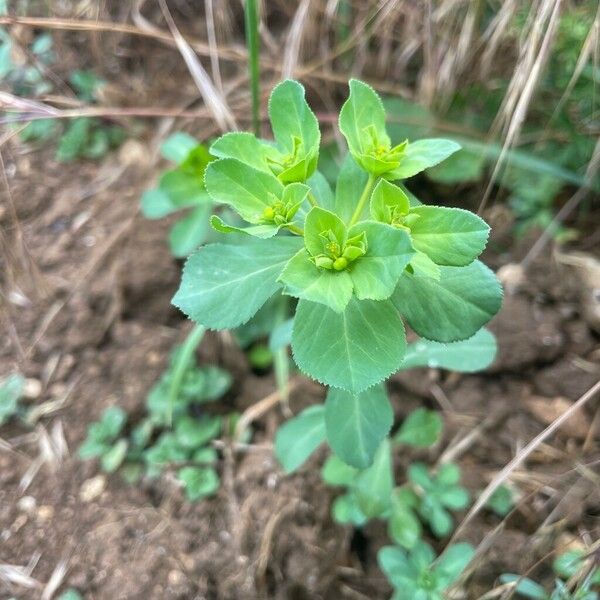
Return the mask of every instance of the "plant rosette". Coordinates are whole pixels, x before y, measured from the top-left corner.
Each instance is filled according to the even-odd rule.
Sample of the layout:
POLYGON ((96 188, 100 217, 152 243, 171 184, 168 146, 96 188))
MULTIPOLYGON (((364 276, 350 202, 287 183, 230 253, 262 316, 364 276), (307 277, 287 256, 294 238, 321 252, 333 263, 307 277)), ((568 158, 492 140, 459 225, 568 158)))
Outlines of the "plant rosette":
MULTIPOLYGON (((205 168, 205 186, 214 203, 237 212, 240 224, 228 224, 218 215, 212 217, 212 227, 225 234, 222 242, 205 245, 188 258, 173 303, 193 320, 210 329, 231 329, 248 322, 272 296, 282 294, 297 298, 291 340, 292 353, 299 370, 331 388, 326 404, 338 407, 338 423, 347 422, 349 428, 339 427, 337 446, 364 446, 364 453, 348 463, 363 469, 372 461, 376 448, 392 427, 391 408, 381 382, 401 368, 407 350, 404 321, 423 339, 444 344, 470 339, 496 314, 502 303, 502 290, 493 273, 477 259, 486 245, 490 227, 480 218, 465 210, 435 206, 412 205, 402 187, 392 182, 404 179, 440 162, 460 147, 452 141, 436 139, 402 143, 386 150, 385 115, 380 99, 370 87, 352 79, 349 96, 340 113, 339 127, 351 150, 340 172, 334 193, 316 168, 320 136, 318 123, 298 82, 287 80, 277 86, 270 97, 269 112, 275 142, 265 142, 248 133, 228 133, 214 142, 209 152, 218 158, 205 168), (365 427, 371 430, 366 447, 358 436, 365 427)), ((328 442, 333 429, 327 426, 328 442)))

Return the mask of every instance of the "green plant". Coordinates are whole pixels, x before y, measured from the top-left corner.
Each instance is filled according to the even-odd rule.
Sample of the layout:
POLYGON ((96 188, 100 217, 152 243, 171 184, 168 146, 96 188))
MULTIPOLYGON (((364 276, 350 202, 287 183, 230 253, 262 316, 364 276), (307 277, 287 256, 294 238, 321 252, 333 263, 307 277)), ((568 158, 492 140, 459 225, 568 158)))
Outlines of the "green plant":
POLYGON ((118 407, 108 408, 99 422, 90 425, 87 438, 79 450, 80 457, 84 459, 100 457, 103 470, 113 472, 119 469, 125 478, 133 482, 143 475, 149 478, 157 478, 165 469, 174 469, 188 499, 192 502, 215 493, 219 487, 219 478, 215 467, 219 456, 210 443, 223 433, 228 422, 231 429, 237 415, 223 417, 211 414, 204 409, 205 405, 222 397, 231 386, 231 376, 225 371, 214 366, 197 367, 193 353, 202 338, 203 330, 194 329, 183 345, 173 350, 168 368, 149 392, 146 403, 147 414, 131 428, 127 437, 123 434, 128 416, 118 407))
POLYGON ((378 558, 379 564, 395 590, 392 600, 445 600, 444 592, 455 583, 470 561, 474 553, 473 549, 469 544, 460 543, 449 546, 441 556, 437 558, 432 548, 424 542, 419 542, 412 550, 408 552, 401 548, 393 546, 384 547, 379 551, 378 558))
POLYGON ((161 176, 157 187, 144 192, 141 201, 142 212, 147 219, 159 219, 185 210, 187 214, 172 226, 169 233, 169 243, 172 254, 177 257, 185 257, 207 240, 210 229, 209 218, 213 208, 213 204, 204 186, 204 172, 209 162, 213 160, 206 147, 188 134, 180 132, 172 135, 161 145, 161 153, 167 160, 174 162, 177 166, 164 172, 161 176))
POLYGON ((100 420, 88 426, 87 437, 79 449, 79 457, 83 459, 100 458, 102 470, 111 473, 117 470, 125 458, 128 447, 128 440, 121 435, 127 419, 126 413, 120 407, 112 406, 105 410, 100 420))
POLYGON ((0 425, 2 425, 12 418, 17 416, 22 412, 19 403, 22 397, 25 383, 24 377, 18 373, 13 373, 0 379, 0 425))
POLYGON ((83 596, 74 588, 69 588, 58 597, 58 600, 83 600, 83 596))
MULTIPOLYGON (((391 537, 408 548, 421 547, 422 519, 440 536, 447 535, 453 525, 447 509, 463 508, 470 498, 458 484, 458 468, 447 464, 432 476, 417 463, 410 468, 411 481, 395 489, 391 440, 387 437, 394 419, 383 380, 399 369, 421 366, 439 366, 467 371, 482 369, 494 358, 496 348, 493 336, 481 328, 500 308, 502 292, 493 274, 476 259, 486 246, 489 228, 480 218, 465 210, 423 205, 394 181, 405 179, 441 162, 460 147, 449 140, 431 139, 393 144, 386 129, 384 108, 375 92, 362 82, 350 81, 350 96, 342 108, 339 125, 351 151, 341 166, 334 193, 317 168, 320 142, 319 123, 306 102, 301 84, 286 80, 273 90, 268 107, 275 143, 241 132, 226 134, 214 142, 209 151, 218 159, 206 166, 205 187, 215 203, 235 212, 226 217, 215 215, 210 219, 214 229, 230 236, 201 248, 188 258, 174 304, 199 324, 212 329, 237 328, 288 295, 297 300, 292 319, 283 317, 271 334, 271 344, 280 349, 290 342, 295 363, 302 371, 330 387, 324 405, 311 406, 279 428, 275 442, 276 455, 288 473, 296 469, 326 440, 334 453, 323 467, 325 481, 347 488, 331 508, 336 521, 361 526, 372 518, 387 519, 391 537), (403 318, 423 340, 406 345, 403 318)), ((439 416, 421 411, 408 420, 397 435, 397 442, 423 447, 438 439, 441 429, 439 416)), ((428 569, 433 557, 422 567, 437 581, 431 588, 434 599, 457 577, 463 567, 450 577, 428 569)))
POLYGON ((583 550, 575 549, 566 552, 558 556, 553 563, 553 571, 557 575, 552 591, 548 592, 542 585, 529 578, 513 574, 504 574, 499 578, 503 584, 514 584, 514 592, 522 597, 534 600, 598 600, 598 590, 600 583, 600 568, 588 560, 583 550))
POLYGON ((514 507, 515 501, 517 495, 513 488, 506 485, 501 485, 494 492, 486 504, 486 507, 500 517, 504 517, 508 515, 514 507))
MULTIPOLYGON (((442 432, 442 419, 439 413, 420 407, 408 415, 400 425, 396 433, 383 441, 377 450, 373 464, 363 469, 351 466, 334 454, 327 459, 321 471, 323 480, 329 485, 344 488, 344 493, 337 497, 331 507, 332 519, 343 525, 364 526, 370 519, 377 518, 386 522, 389 536, 397 546, 410 550, 423 541, 423 522, 442 537, 450 533, 453 523, 448 510, 464 508, 469 499, 467 492, 458 483, 459 469, 454 465, 443 465, 433 475, 419 463, 408 466, 408 475, 398 486, 393 469, 393 444, 421 449, 439 444, 442 432)), ((496 353, 495 339, 489 331, 483 329, 471 339, 446 345, 422 340, 408 345, 402 369, 424 366, 433 366, 468 372, 484 368, 490 364, 496 353)), ((326 439, 325 406, 317 405, 308 408, 279 428, 275 441, 276 456, 288 473, 296 470, 326 439)), ((369 420, 365 420, 360 439, 368 439, 369 420)), ((444 585, 441 579, 437 585, 444 585)))
MULTIPOLYGON (((55 119, 36 119, 27 124, 20 132, 20 136, 23 141, 45 141, 58 137, 57 160, 67 162, 80 158, 98 159, 104 156, 111 149, 120 145, 126 136, 122 127, 111 124, 99 118, 77 117, 64 124, 55 119)), ((51 34, 45 33, 35 36, 26 52, 32 60, 13 60, 13 40, 5 29, 0 28, 0 79, 19 97, 38 97, 54 91, 54 83, 46 77, 46 70, 56 61, 51 34)), ((105 82, 89 71, 75 70, 69 74, 69 82, 78 100, 88 105, 97 102, 99 93, 105 82)))
POLYGON ((350 154, 341 170, 334 195, 317 168, 320 134, 317 120, 306 102, 301 84, 288 80, 274 88, 268 108, 276 144, 265 142, 248 133, 228 133, 212 144, 210 153, 220 158, 207 166, 205 187, 215 202, 233 208, 247 225, 229 225, 219 216, 211 218, 214 229, 233 234, 225 243, 207 244, 188 258, 174 303, 193 320, 212 329, 234 328, 249 320, 271 296, 282 293, 297 298, 291 342, 295 362, 302 371, 330 387, 325 407, 327 439, 341 459, 358 468, 367 467, 392 424, 392 412, 381 381, 400 368, 406 352, 403 317, 421 337, 446 343, 471 338, 497 312, 501 303, 501 289, 492 272, 476 259, 486 244, 489 228, 480 218, 464 210, 411 204, 407 194, 390 180, 408 177, 436 164, 459 148, 454 142, 432 139, 392 146, 385 128, 385 112, 377 94, 365 84, 352 80, 351 93, 340 114, 340 128, 349 143, 350 154))

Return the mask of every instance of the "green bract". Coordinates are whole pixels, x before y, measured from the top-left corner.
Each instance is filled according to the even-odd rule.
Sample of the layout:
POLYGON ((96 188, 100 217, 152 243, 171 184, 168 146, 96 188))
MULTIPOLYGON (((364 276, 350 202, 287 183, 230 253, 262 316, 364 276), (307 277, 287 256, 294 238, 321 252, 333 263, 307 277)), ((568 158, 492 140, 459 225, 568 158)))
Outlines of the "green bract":
POLYGON ((297 467, 324 436, 343 460, 360 469, 368 468, 391 425, 391 412, 381 382, 400 369, 406 356, 408 365, 435 361, 463 371, 462 356, 469 356, 470 344, 483 343, 487 351, 474 368, 491 360, 494 348, 484 334, 456 348, 432 345, 406 353, 404 318, 418 335, 442 344, 472 338, 500 308, 502 293, 493 273, 477 260, 486 245, 489 228, 483 220, 468 211, 446 207, 421 205, 397 180, 407 178, 445 159, 458 149, 457 143, 438 139, 392 142, 386 130, 384 108, 377 94, 367 85, 352 79, 349 98, 341 110, 339 125, 351 151, 341 166, 334 193, 317 167, 320 137, 317 119, 307 104, 301 84, 287 80, 275 87, 268 107, 275 142, 262 140, 243 132, 228 133, 215 141, 209 150, 216 159, 205 168, 205 186, 213 201, 225 210, 211 220, 223 241, 205 246, 190 256, 184 269, 181 285, 172 302, 195 321, 211 329, 235 328, 247 323, 262 307, 286 295, 297 299, 291 334, 292 355, 301 371, 331 387, 324 418, 311 414, 307 450, 279 441, 293 456, 280 456, 288 471, 297 467))
POLYGON ((339 127, 347 142, 352 157, 364 170, 375 176, 382 176, 389 180, 405 179, 439 163, 461 148, 456 142, 443 139, 428 139, 410 143, 407 139, 393 147, 385 125, 385 111, 382 102, 374 90, 365 83, 352 79, 349 84, 351 94, 339 113, 339 127))

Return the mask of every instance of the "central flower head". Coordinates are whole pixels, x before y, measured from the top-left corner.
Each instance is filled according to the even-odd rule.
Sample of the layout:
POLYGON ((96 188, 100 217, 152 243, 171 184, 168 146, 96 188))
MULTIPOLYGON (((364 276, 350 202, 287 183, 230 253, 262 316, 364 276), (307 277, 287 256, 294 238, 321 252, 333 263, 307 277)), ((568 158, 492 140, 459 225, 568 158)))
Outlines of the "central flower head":
POLYGON ((348 268, 350 264, 366 253, 367 249, 367 242, 365 232, 348 239, 342 238, 332 230, 328 230, 318 234, 322 244, 322 252, 311 257, 317 267, 330 270, 342 271, 348 268))

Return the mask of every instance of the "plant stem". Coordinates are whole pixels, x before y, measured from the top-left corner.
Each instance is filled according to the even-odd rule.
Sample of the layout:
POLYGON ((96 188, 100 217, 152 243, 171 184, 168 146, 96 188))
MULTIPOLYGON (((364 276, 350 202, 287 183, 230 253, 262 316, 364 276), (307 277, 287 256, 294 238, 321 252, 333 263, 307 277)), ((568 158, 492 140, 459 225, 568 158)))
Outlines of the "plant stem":
POLYGON ((350 221, 348 226, 350 227, 356 223, 360 217, 367 202, 370 196, 373 187, 376 180, 376 176, 369 174, 368 180, 362 193, 359 199, 358 203, 350 221))
POLYGON ((188 335, 182 346, 176 363, 173 368, 171 381, 168 392, 169 410, 169 421, 171 421, 173 407, 177 399, 183 378, 191 357, 201 342, 206 331, 204 326, 200 325, 196 325, 188 335))
POLYGON ((297 226, 293 224, 289 224, 285 226, 291 231, 291 232, 301 236, 304 236, 304 231, 300 228, 297 226))
POLYGON ((308 199, 311 205, 314 207, 318 206, 318 203, 312 191, 309 191, 308 194, 308 199))
MULTIPOLYGON (((274 351, 274 369, 277 386, 282 404, 285 412, 289 413, 289 370, 288 347, 285 346, 274 351)), ((280 326, 288 317, 290 302, 290 298, 282 294, 279 299, 275 316, 275 327, 280 326)))
POLYGON ((260 98, 259 87, 260 81, 259 58, 258 12, 257 0, 245 0, 245 24, 246 42, 248 53, 250 79, 251 85, 252 107, 252 117, 253 129, 256 136, 260 136, 260 98))

